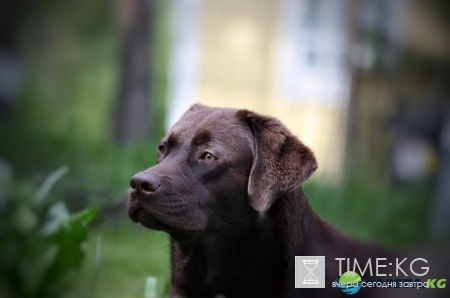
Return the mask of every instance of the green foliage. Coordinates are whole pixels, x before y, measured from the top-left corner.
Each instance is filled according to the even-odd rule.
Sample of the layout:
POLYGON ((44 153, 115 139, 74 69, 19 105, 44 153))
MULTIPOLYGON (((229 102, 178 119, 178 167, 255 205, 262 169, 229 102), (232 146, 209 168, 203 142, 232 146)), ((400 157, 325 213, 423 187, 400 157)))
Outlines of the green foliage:
POLYGON ((364 240, 377 242, 392 246, 416 245, 426 240, 426 226, 429 207, 428 189, 423 185, 409 185, 405 187, 392 187, 375 180, 371 181, 368 177, 351 177, 340 186, 314 183, 307 184, 304 188, 307 196, 313 208, 320 216, 349 234, 364 240))
POLYGON ((53 186, 69 169, 63 167, 50 174, 38 190, 27 180, 14 182, 7 202, 2 206, 1 215, 5 221, 0 230, 0 250, 2 281, 7 287, 2 296, 21 297, 59 297, 74 281, 84 258, 83 244, 87 238, 87 226, 97 215, 96 209, 88 208, 74 214, 70 214, 62 200, 55 199, 50 196, 50 191, 53 186))
POLYGON ((132 222, 127 218, 124 210, 122 217, 114 221, 109 221, 93 226, 90 231, 86 247, 86 259, 82 266, 79 276, 73 288, 66 292, 63 297, 68 298, 88 297, 103 298, 121 297, 134 298, 142 298, 145 294, 146 279, 150 276, 157 278, 157 297, 167 297, 168 292, 170 261, 168 236, 165 232, 152 231, 132 222), (98 237, 101 237, 102 245, 100 260, 100 268, 96 274, 98 260, 96 256, 98 237), (92 283, 96 278, 95 287, 92 283))
MULTIPOLYGON (((51 0, 38 5, 29 3, 31 16, 22 24, 18 40, 27 74, 19 99, 12 108, 10 117, 0 125, 0 156, 12 164, 18 176, 34 178, 34 174, 53 169, 62 164, 68 165, 72 172, 70 181, 65 180, 60 189, 72 196, 83 197, 90 203, 101 205, 106 201, 116 201, 122 199, 130 177, 136 172, 152 165, 155 159, 155 140, 127 147, 115 144, 111 137, 115 105, 119 89, 118 77, 119 41, 114 16, 114 2, 101 0, 97 1, 82 0, 69 4, 51 0)), ((163 136, 164 130, 165 103, 167 96, 167 64, 169 52, 167 6, 166 1, 158 0, 155 4, 154 18, 155 24, 154 40, 149 51, 152 56, 151 113, 155 118, 153 132, 156 140, 163 136)))

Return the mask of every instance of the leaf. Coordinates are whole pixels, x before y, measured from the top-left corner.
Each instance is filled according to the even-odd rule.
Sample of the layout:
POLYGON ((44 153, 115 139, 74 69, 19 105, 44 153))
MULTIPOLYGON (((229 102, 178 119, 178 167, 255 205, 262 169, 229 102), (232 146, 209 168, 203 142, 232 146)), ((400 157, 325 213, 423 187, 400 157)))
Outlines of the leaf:
POLYGON ((68 219, 69 224, 73 225, 74 224, 78 224, 82 226, 83 227, 87 227, 98 215, 98 209, 93 207, 89 207, 81 211, 70 216, 69 221, 68 219))
POLYGON ((22 255, 17 267, 18 272, 23 282, 20 290, 27 296, 33 296, 38 292, 46 273, 54 262, 55 259, 58 253, 58 246, 53 244, 48 244, 42 239, 32 239, 27 243, 27 247, 22 251, 22 255))
POLYGON ((87 238, 87 225, 97 216, 98 212, 96 208, 88 208, 84 210, 72 215, 61 223, 59 230, 52 236, 48 238, 49 242, 55 244, 59 247, 58 253, 42 281, 38 294, 39 297, 57 297, 66 290, 73 282, 85 256, 83 245, 87 238))
POLYGON ((69 170, 68 166, 63 166, 54 171, 50 174, 47 177, 41 186, 36 193, 35 198, 35 202, 36 202, 38 206, 43 206, 47 197, 55 183, 65 175, 69 170))
POLYGON ((42 235, 47 236, 51 235, 57 232, 62 224, 69 219, 69 214, 66 207, 65 203, 61 201, 58 201, 50 207, 47 213, 46 219, 41 230, 42 235))
POLYGON ((160 297, 169 297, 169 295, 171 287, 171 282, 170 280, 166 280, 165 284, 163 288, 162 296, 160 297))

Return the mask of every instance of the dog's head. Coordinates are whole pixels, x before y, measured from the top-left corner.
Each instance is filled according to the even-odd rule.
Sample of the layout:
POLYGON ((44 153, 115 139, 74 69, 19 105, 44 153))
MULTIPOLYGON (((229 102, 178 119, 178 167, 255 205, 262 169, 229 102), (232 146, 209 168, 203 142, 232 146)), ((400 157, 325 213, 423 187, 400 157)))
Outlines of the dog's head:
POLYGON ((315 158, 311 150, 304 145, 283 125, 276 119, 245 110, 206 107, 202 105, 195 105, 187 111, 162 140, 158 148, 157 165, 136 174, 130 181, 130 195, 128 203, 128 212, 131 219, 149 228, 163 230, 168 232, 199 231, 211 228, 221 229, 224 225, 234 224, 241 227, 249 216, 255 216, 268 210, 276 199, 297 187, 311 175, 317 167, 315 158))

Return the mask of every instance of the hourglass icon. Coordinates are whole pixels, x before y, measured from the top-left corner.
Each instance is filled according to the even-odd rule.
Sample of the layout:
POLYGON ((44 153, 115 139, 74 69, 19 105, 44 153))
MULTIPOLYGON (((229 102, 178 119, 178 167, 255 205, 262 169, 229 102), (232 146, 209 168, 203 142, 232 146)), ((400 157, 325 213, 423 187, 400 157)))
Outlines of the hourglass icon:
POLYGON ((303 282, 303 284, 319 284, 318 278, 313 274, 313 270, 318 266, 319 260, 303 260, 303 264, 306 269, 308 270, 308 274, 304 277, 303 282))

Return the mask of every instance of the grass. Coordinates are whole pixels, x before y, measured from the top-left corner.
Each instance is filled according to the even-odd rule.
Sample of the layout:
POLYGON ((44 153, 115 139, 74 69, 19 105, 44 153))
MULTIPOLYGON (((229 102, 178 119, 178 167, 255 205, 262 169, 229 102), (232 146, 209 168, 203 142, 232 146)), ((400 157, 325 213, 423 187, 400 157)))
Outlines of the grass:
POLYGON ((160 294, 169 281, 169 253, 168 238, 166 234, 149 230, 132 223, 126 218, 121 218, 113 222, 108 222, 92 227, 86 249, 87 256, 76 283, 65 297, 90 297, 107 298, 121 297, 125 298, 144 297, 145 280, 149 275, 158 278, 158 290, 160 294), (98 239, 100 239, 100 247, 99 262, 97 259, 97 253, 98 239))

